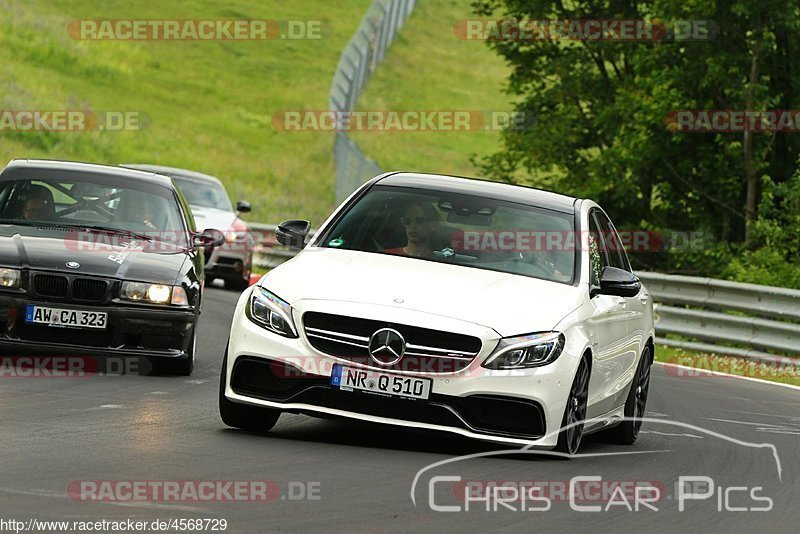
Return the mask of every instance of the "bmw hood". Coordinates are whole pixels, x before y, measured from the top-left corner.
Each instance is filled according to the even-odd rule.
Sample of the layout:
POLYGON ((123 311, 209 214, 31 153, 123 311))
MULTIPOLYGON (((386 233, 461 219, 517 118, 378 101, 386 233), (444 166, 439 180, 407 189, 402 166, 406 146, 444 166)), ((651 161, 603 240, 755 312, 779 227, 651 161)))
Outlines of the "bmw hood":
POLYGON ((149 246, 145 242, 122 238, 114 238, 115 245, 100 240, 105 236, 91 234, 99 240, 89 241, 85 239, 89 234, 79 234, 72 229, 0 225, 0 266, 26 269, 68 271, 79 274, 157 283, 174 284, 187 257, 185 250, 170 244, 153 244, 149 246), (72 267, 67 268, 68 261, 72 267))
POLYGON ((573 286, 519 275, 380 254, 334 249, 310 248, 266 275, 260 284, 291 304, 302 299, 356 302, 398 307, 461 320, 491 328, 504 337, 551 330, 567 315, 578 307, 580 290, 573 286))

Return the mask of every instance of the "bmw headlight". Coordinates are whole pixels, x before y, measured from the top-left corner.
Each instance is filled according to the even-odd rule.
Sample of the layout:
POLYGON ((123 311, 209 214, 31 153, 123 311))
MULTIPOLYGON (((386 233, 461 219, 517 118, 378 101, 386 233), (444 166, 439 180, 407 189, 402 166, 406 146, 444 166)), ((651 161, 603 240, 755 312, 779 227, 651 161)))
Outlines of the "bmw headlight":
POLYGON ((126 281, 121 284, 120 298, 129 301, 163 305, 170 304, 180 306, 188 306, 188 300, 186 292, 182 287, 131 281, 126 281))
POLYGON ((299 337, 292 318, 291 310, 291 306, 285 301, 260 286, 256 286, 253 290, 246 311, 248 318, 255 323, 264 328, 283 336, 293 338, 299 337))
POLYGON ((4 268, 0 268, 0 288, 15 289, 20 287, 21 272, 17 269, 4 268))
POLYGON ((565 343, 565 336, 558 332, 547 332, 502 339, 493 354, 482 364, 484 368, 495 369, 519 369, 537 367, 549 364, 556 360, 563 350, 565 343))

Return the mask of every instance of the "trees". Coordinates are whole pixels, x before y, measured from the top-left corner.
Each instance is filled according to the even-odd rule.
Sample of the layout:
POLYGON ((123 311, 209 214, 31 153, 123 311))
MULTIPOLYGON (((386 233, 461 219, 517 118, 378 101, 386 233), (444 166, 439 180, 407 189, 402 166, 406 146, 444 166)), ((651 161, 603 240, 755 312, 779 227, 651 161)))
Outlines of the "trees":
MULTIPOLYGON (((517 110, 528 114, 532 129, 504 131, 503 150, 478 160, 484 173, 496 179, 534 184, 596 199, 608 209, 621 227, 703 232, 707 249, 698 254, 667 253, 633 258, 638 267, 719 273, 730 256, 746 245, 750 249, 763 245, 763 232, 757 232, 761 182, 775 183, 773 203, 781 203, 786 184, 799 166, 800 134, 768 132, 693 133, 673 131, 676 110, 797 110, 800 66, 800 6, 797 1, 741 0, 726 2, 707 0, 577 0, 483 0, 472 3, 477 13, 483 17, 528 20, 627 19, 651 21, 669 30, 677 20, 711 21, 709 39, 672 40, 656 32, 650 41, 522 40, 491 40, 487 43, 513 66, 507 89, 518 97, 517 110)), ((781 251, 790 259, 797 251, 781 251)))

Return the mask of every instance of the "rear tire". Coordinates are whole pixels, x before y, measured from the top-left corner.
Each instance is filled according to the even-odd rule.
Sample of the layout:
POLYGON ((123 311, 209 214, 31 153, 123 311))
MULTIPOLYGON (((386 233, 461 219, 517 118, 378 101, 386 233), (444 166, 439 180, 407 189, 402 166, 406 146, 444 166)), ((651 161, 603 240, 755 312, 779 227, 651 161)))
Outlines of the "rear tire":
POLYGON ((588 390, 590 375, 590 368, 589 355, 585 354, 579 363, 566 405, 556 447, 556 451, 572 456, 576 454, 580 446, 582 440, 588 401, 588 390))
POLYGON ((651 349, 648 344, 643 352, 636 372, 633 378, 625 405, 624 412, 625 420, 617 426, 606 431, 601 434, 604 439, 610 442, 619 444, 630 445, 637 441, 642 423, 641 419, 644 415, 649 390, 650 372, 652 360, 651 349))
POLYGON ((222 421, 228 426, 254 432, 265 433, 272 429, 281 415, 281 411, 273 409, 231 402, 225 395, 225 390, 227 378, 227 348, 222 363, 222 368, 220 374, 219 397, 219 410, 222 421))

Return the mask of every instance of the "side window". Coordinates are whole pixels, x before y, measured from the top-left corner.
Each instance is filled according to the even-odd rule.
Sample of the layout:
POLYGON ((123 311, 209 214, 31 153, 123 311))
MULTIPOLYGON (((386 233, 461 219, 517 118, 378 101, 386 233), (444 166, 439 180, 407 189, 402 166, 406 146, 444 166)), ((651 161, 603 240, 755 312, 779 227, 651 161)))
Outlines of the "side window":
POLYGON ((594 216, 595 210, 589 212, 589 250, 590 284, 599 287, 601 274, 603 269, 608 263, 604 249, 601 233, 594 216))
POLYGON ((629 271, 630 267, 625 254, 623 244, 611 222, 600 210, 594 210, 593 214, 600 232, 600 237, 603 249, 607 257, 608 265, 617 268, 629 271))
POLYGON ((618 244, 618 250, 622 260, 623 266, 622 268, 627 271, 632 273, 633 271, 623 243, 614 225, 609 221, 611 231, 612 231, 618 244))
POLYGON ((0 189, 0 218, 7 216, 6 209, 9 199, 14 188, 14 182, 6 182, 0 189))

